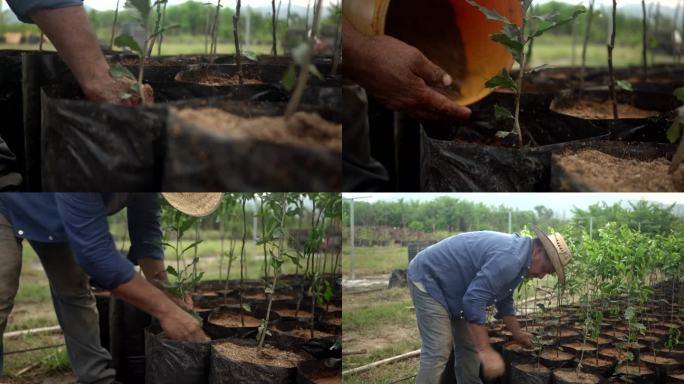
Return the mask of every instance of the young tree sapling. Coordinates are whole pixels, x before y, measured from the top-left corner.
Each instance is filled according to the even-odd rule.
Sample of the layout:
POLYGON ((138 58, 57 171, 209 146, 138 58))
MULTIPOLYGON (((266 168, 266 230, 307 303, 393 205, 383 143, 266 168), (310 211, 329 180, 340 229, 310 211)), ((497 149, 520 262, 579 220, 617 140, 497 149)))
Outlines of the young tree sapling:
MULTIPOLYGON (((520 69, 516 81, 512 78, 508 70, 504 68, 501 73, 488 80, 485 85, 491 88, 500 87, 512 90, 515 95, 515 109, 513 113, 501 106, 495 105, 495 114, 496 118, 512 119, 514 127, 512 132, 500 131, 496 135, 503 138, 511 134, 516 134, 519 148, 523 147, 522 133, 519 120, 520 108, 520 100, 522 92, 523 79, 528 58, 524 49, 532 43, 533 39, 542 35, 546 32, 563 24, 570 22, 585 11, 583 6, 577 7, 569 17, 563 18, 559 13, 555 11, 545 15, 530 15, 532 0, 523 0, 522 5, 522 25, 519 26, 494 10, 484 7, 472 0, 465 0, 471 5, 478 9, 487 19, 504 23, 500 33, 491 35, 490 39, 504 46, 518 64, 520 69), (535 20, 538 24, 528 30, 531 20, 535 20)), ((535 72, 547 66, 541 66, 536 68, 532 68, 528 73, 535 72)))

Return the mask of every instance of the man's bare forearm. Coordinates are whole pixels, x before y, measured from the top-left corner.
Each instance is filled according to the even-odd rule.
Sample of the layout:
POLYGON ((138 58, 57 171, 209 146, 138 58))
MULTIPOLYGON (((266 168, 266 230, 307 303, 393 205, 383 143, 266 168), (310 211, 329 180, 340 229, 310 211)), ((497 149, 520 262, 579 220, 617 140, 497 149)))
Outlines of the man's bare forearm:
POLYGON ((147 280, 159 289, 163 289, 163 285, 167 282, 167 275, 164 266, 164 261, 155 259, 147 258, 140 258, 138 262, 147 280))
POLYGON ((102 52, 83 6, 72 6, 58 9, 39 9, 31 12, 30 17, 41 29, 54 45, 60 55, 72 72, 86 95, 92 90, 99 89, 103 83, 112 81, 109 72, 109 67, 102 52))
POLYGON ((511 315, 507 315, 502 317, 507 329, 514 335, 520 334, 521 330, 520 326, 515 316, 511 315))
POLYGON ((491 347, 489 342, 488 333, 486 327, 483 325, 472 323, 468 323, 468 329, 470 333, 472 341, 477 352, 487 349, 491 347))
POLYGON ((114 296, 144 311, 157 318, 162 318, 167 316, 175 311, 181 310, 169 297, 156 287, 135 273, 133 279, 125 283, 120 285, 111 291, 114 296))

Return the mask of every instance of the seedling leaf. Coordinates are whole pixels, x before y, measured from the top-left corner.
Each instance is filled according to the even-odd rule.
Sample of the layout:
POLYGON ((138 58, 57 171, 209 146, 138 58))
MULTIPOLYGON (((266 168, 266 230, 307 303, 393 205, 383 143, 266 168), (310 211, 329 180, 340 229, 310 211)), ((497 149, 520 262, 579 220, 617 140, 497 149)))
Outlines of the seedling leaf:
POLYGON ((679 119, 676 119, 667 131, 666 135, 667 135, 668 140, 672 143, 676 143, 681 136, 682 132, 682 128, 679 119))
POLYGON ((323 80, 323 76, 318 69, 314 64, 310 64, 309 69, 310 73, 320 80, 323 80))
POLYGON ((513 80, 508 72, 504 69, 500 75, 497 75, 488 80, 484 85, 489 88, 494 88, 499 87, 511 89, 517 91, 517 87, 514 80, 513 80))
POLYGON ((513 114, 506 108, 501 106, 495 103, 494 107, 495 119, 499 120, 504 119, 510 118, 514 118, 513 114))
POLYGON ((251 51, 242 51, 242 56, 243 56, 249 59, 249 60, 256 61, 258 60, 257 54, 255 52, 251 51))
POLYGON ((506 131, 498 131, 495 135, 495 137, 502 139, 507 137, 508 136, 514 132, 506 131))
POLYGON ((296 82, 296 71, 294 65, 290 65, 286 71, 281 81, 281 83, 285 89, 289 92, 290 90, 291 92, 294 87, 296 82))
POLYGON ((557 20, 556 18, 558 15, 551 14, 543 16, 535 16, 538 20, 543 21, 549 18, 551 22, 538 28, 528 36, 527 41, 540 36, 547 31, 569 22, 575 19, 579 15, 586 12, 585 6, 579 6, 573 13, 572 15, 565 19, 557 20))
POLYGON ((140 13, 142 20, 147 20, 148 17, 152 8, 151 4, 150 4, 149 0, 126 0, 125 7, 130 8, 134 8, 140 13))
POLYGON ((631 83, 627 81, 623 80, 617 80, 616 85, 620 88, 624 90, 632 92, 633 91, 633 87, 631 83))
POLYGON ((684 103, 684 87, 681 87, 674 90, 673 94, 679 101, 684 103))
POLYGON ((135 80, 135 76, 124 66, 118 63, 117 63, 110 66, 110 75, 114 78, 119 78, 124 77, 129 78, 135 80))
POLYGON ((513 55, 514 58, 519 64, 522 53, 524 47, 522 43, 521 43, 516 39, 514 39, 503 33, 498 33, 500 34, 495 34, 490 36, 491 40, 499 43, 505 46, 509 52, 513 55))
POLYGON ((114 40, 114 45, 118 47, 124 48, 128 48, 142 57, 144 55, 143 50, 135 39, 131 36, 127 34, 123 34, 119 36, 114 40))
POLYGON ((485 7, 480 5, 474 1, 470 0, 466 0, 467 3, 476 8, 482 13, 484 14, 487 19, 492 20, 503 22, 507 24, 512 24, 508 19, 500 14, 494 10, 485 7))

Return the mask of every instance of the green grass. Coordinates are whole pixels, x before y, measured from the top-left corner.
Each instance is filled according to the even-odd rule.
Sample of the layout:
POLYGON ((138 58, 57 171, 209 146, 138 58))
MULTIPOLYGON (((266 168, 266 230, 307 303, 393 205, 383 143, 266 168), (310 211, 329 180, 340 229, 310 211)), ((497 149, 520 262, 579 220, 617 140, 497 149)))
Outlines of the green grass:
MULTIPOLYGON (((544 64, 556 66, 570 66, 572 63, 571 59, 572 53, 572 40, 570 36, 562 36, 546 35, 534 40, 532 58, 532 66, 538 66, 544 64)), ((613 53, 615 67, 623 67, 641 64, 641 46, 627 46, 617 44, 613 53)), ((590 44, 587 48, 587 66, 592 67, 607 67, 607 49, 605 45, 599 44, 590 44)), ((655 62, 669 64, 673 62, 672 57, 668 55, 659 54, 655 56, 655 62)), ((579 43, 576 47, 576 66, 581 65, 581 55, 582 47, 579 43)), ((649 65, 651 57, 649 53, 649 65)))
MULTIPOLYGON (((357 275, 364 275, 388 273, 397 268, 406 269, 408 265, 408 257, 407 248, 395 245, 385 247, 355 247, 355 271, 357 275)), ((342 260, 342 268, 343 274, 350 275, 351 261, 350 247, 345 243, 343 247, 342 260)))

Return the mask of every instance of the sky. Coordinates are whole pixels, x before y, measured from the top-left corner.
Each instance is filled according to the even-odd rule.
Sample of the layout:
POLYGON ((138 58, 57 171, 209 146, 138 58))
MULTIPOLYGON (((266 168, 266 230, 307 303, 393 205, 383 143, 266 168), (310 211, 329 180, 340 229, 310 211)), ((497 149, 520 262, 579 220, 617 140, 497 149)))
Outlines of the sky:
POLYGON ((412 200, 429 201, 441 196, 449 196, 460 199, 476 202, 481 202, 486 205, 495 206, 502 205, 523 210, 533 210, 535 205, 543 205, 553 210, 558 218, 569 218, 574 207, 584 209, 593 204, 603 201, 610 205, 614 203, 645 199, 649 201, 667 204, 675 203, 684 205, 684 193, 545 193, 343 193, 343 198, 367 197, 355 201, 375 202, 384 200, 391 201, 396 201, 402 198, 406 201, 412 200))
MULTIPOLYGON (((85 0, 84 4, 89 7, 99 10, 104 10, 115 9, 117 1, 115 0, 85 0)), ((247 6, 256 7, 266 6, 271 4, 271 0, 242 0, 242 6, 245 7, 247 6)), ((235 8, 236 0, 222 0, 222 5, 225 5, 231 8, 235 8)), ((306 7, 308 3, 308 0, 291 0, 293 5, 297 5, 306 7)), ((185 2, 188 0, 169 0, 168 5, 180 4, 185 2)), ((336 0, 324 0, 323 6, 326 7, 332 3, 336 3, 336 0)), ((200 3, 212 3, 216 4, 217 0, 201 0, 200 3)), ((281 0, 283 5, 281 6, 286 6, 288 0, 281 0)), ((126 0, 121 0, 121 4, 122 6, 126 0)), ((276 2, 277 7, 278 2, 276 2)))

